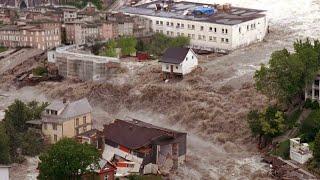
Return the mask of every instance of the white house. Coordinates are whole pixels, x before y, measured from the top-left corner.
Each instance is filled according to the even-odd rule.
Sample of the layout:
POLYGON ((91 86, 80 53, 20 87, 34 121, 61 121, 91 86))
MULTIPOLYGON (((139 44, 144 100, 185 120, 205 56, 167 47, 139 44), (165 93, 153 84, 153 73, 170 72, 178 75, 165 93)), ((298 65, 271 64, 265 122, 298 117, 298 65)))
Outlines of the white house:
POLYGON ((294 139, 290 139, 290 159, 291 159, 301 164, 303 164, 311 158, 312 158, 312 153, 309 148, 309 145, 306 143, 302 143, 300 142, 300 138, 292 138, 294 139))
POLYGON ((246 46, 255 42, 259 42, 263 40, 268 31, 268 21, 264 10, 251 9, 231 6, 230 4, 219 5, 217 4, 205 4, 181 1, 162 1, 159 0, 135 6, 123 7, 119 11, 130 15, 135 15, 144 17, 150 20, 153 32, 164 34, 171 37, 184 36, 190 38, 190 46, 194 49, 198 49, 221 52, 227 52, 243 46, 246 46))
POLYGON ((2 165, 0 165, 0 179, 3 180, 9 180, 10 179, 9 176, 9 172, 10 166, 2 165))
POLYGON ((188 48, 168 48, 165 52, 161 59, 159 61, 162 65, 162 70, 165 75, 171 74, 180 75, 185 75, 189 73, 198 66, 198 60, 197 56, 192 49, 188 48))

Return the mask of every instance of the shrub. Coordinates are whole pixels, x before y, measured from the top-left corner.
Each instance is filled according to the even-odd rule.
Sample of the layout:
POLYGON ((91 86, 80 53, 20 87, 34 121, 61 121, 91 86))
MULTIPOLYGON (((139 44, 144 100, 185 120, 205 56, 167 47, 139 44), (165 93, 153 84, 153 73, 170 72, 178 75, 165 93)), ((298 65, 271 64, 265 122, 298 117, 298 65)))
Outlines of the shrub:
POLYGON ((288 140, 286 140, 278 144, 277 148, 272 152, 270 152, 274 155, 279 156, 285 159, 289 159, 290 153, 290 141, 288 140))
POLYGON ((320 128, 320 111, 319 109, 317 110, 313 110, 310 114, 302 123, 300 128, 300 132, 302 135, 302 140, 308 142, 309 142, 313 141, 317 133, 319 132, 320 128))
POLYGON ((34 68, 32 72, 34 74, 32 75, 39 76, 43 76, 47 74, 48 72, 48 70, 44 67, 39 66, 35 68, 34 68))
POLYGON ((318 101, 313 101, 311 107, 311 108, 315 110, 318 109, 319 109, 319 105, 318 101))
POLYGON ((308 100, 307 98, 304 104, 304 108, 307 108, 308 109, 312 107, 312 103, 311 99, 308 98, 308 100))

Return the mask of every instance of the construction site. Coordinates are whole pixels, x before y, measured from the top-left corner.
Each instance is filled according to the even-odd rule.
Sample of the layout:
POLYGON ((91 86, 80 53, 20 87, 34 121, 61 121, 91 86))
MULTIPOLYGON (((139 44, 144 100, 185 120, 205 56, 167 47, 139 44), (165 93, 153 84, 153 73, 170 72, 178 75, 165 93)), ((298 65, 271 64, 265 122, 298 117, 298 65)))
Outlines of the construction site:
POLYGON ((97 56, 81 51, 80 47, 72 45, 74 46, 70 46, 60 47, 55 50, 48 52, 48 62, 56 65, 58 69, 60 75, 66 78, 77 78, 84 81, 89 80, 97 81, 100 80, 104 80, 107 78, 108 72, 113 67, 118 67, 120 62, 118 58, 109 57, 97 56))
MULTIPOLYGON (((30 49, 10 50, 0 54, 0 108, 4 109, 17 98, 27 101, 33 100, 44 101, 55 99, 67 98, 71 100, 86 97, 95 108, 94 112, 94 122, 98 128, 116 118, 127 117, 135 118, 164 127, 188 132, 186 164, 173 173, 167 178, 176 179, 272 179, 278 178, 279 173, 274 174, 269 164, 262 162, 262 157, 256 146, 256 139, 252 138, 246 120, 246 116, 249 110, 254 107, 258 109, 264 108, 267 99, 256 91, 254 86, 253 75, 260 65, 268 61, 272 52, 284 48, 292 49, 292 43, 298 38, 318 38, 320 34, 318 27, 320 2, 316 0, 308 0, 303 3, 292 4, 288 1, 273 1, 268 0, 254 1, 236 0, 232 2, 237 5, 249 4, 251 8, 268 7, 268 14, 270 18, 270 33, 263 42, 236 50, 228 55, 219 57, 209 57, 205 55, 199 57, 199 68, 181 80, 171 80, 165 83, 161 78, 161 67, 157 61, 149 61, 139 62, 128 60, 121 61, 121 69, 105 80, 96 82, 91 81, 85 82, 67 78, 61 81, 43 81, 32 87, 16 87, 15 81, 18 75, 27 72, 40 65, 47 59, 47 55, 42 55, 42 51, 30 49)), ((30 158, 22 165, 15 164, 11 169, 13 173, 13 179, 33 179, 37 171, 36 158, 30 158)), ((279 168, 289 169, 280 161, 279 168)))

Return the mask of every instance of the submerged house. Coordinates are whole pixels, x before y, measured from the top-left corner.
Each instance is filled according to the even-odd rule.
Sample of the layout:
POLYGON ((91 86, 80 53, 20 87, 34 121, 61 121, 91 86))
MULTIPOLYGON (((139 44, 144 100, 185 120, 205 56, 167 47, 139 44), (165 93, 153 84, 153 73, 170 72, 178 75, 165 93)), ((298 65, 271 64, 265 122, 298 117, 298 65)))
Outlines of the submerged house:
POLYGON ((159 127, 135 119, 131 120, 121 120, 117 119, 112 123, 104 126, 105 149, 102 156, 103 158, 112 162, 117 166, 117 172, 118 176, 125 176, 132 173, 147 174, 156 174, 159 172, 166 172, 177 167, 186 161, 186 142, 187 134, 185 133, 159 127))
POLYGON ((312 152, 309 148, 309 145, 306 143, 301 143, 300 138, 293 138, 291 139, 290 140, 290 159, 291 159, 301 164, 303 164, 309 160, 311 157, 312 159, 312 152))
POLYGON ((198 66, 198 60, 197 56, 193 50, 189 48, 168 48, 163 55, 159 61, 162 65, 162 72, 164 73, 165 77, 166 78, 171 75, 177 75, 181 76, 185 75, 189 73, 198 66))

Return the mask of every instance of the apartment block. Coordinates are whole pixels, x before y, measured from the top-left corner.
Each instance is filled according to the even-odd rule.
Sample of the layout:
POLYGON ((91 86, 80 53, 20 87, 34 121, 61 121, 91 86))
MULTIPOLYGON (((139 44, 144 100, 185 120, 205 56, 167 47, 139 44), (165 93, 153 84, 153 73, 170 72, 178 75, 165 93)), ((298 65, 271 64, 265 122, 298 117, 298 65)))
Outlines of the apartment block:
POLYGON ((154 1, 152 2, 132 7, 124 7, 119 11, 128 14, 148 18, 152 23, 151 27, 154 32, 166 34, 165 35, 174 37, 179 36, 185 36, 191 38, 191 48, 213 51, 228 51, 257 42, 262 41, 267 33, 268 25, 267 18, 263 10, 250 9, 230 6, 230 4, 220 5, 215 5, 186 2, 182 1, 178 2, 168 1, 170 2, 154 1))
POLYGON ((56 22, 32 22, 34 23, 29 23, 25 25, 11 25, 5 26, 0 28, 0 45, 7 47, 28 47, 37 48, 43 50, 50 49, 59 46, 61 43, 61 24, 56 22))

